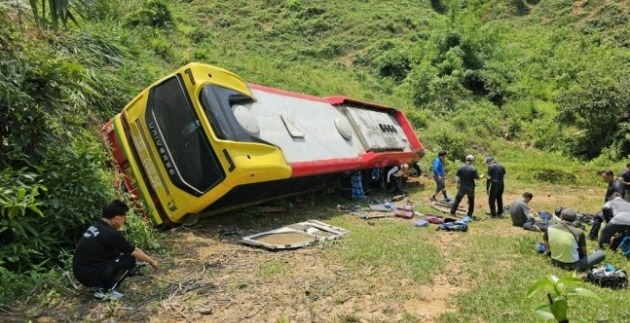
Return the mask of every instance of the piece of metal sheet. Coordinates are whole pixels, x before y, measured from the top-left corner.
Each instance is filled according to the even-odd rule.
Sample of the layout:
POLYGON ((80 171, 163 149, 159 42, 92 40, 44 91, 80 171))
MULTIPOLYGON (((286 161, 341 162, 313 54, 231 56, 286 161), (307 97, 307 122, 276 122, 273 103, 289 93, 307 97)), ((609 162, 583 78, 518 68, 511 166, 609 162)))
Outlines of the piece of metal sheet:
POLYGON ((323 222, 315 220, 308 220, 308 221, 292 224, 273 230, 259 233, 244 237, 241 242, 248 245, 261 247, 272 250, 291 249, 301 248, 315 244, 322 241, 332 240, 340 238, 350 233, 348 230, 327 224, 323 222))

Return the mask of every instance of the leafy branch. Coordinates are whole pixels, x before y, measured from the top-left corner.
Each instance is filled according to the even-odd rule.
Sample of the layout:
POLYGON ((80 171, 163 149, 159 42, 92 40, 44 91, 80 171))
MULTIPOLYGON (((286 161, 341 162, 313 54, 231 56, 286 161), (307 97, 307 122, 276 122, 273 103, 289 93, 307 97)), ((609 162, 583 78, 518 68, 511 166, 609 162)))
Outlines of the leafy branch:
POLYGON ((567 285, 576 285, 583 284, 582 280, 576 277, 575 272, 573 275, 560 278, 551 274, 535 282, 528 291, 527 298, 530 298, 539 291, 547 291, 547 298, 549 302, 536 307, 535 313, 542 318, 550 320, 555 320, 562 323, 568 323, 567 314, 569 306, 568 300, 569 296, 574 297, 578 296, 595 298, 599 299, 598 295, 587 289, 579 287, 573 288, 567 285))

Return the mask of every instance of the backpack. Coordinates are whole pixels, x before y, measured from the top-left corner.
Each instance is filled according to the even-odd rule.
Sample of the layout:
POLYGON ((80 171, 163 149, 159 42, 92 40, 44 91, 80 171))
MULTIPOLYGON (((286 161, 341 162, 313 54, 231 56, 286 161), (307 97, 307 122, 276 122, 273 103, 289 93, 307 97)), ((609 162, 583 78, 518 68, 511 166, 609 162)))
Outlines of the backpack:
POLYGON ((627 275, 624 270, 606 271, 605 267, 600 267, 589 270, 585 279, 586 282, 590 282, 601 287, 605 287, 613 289, 625 289, 627 286, 627 275))
POLYGON ((468 229, 468 224, 462 221, 453 221, 455 222, 450 222, 438 225, 438 230, 455 231, 466 232, 468 229))

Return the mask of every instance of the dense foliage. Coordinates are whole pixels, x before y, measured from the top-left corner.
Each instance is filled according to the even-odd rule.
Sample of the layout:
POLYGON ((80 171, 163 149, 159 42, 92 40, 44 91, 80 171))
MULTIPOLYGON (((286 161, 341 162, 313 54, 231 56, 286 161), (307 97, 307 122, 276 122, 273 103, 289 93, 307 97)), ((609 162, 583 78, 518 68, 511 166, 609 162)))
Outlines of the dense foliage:
MULTIPOLYGON (((630 157, 630 56, 629 5, 622 1, 521 0, 341 1, 280 0, 230 1, 173 0, 55 1, 5 1, 0 1, 0 213, 0 286, 17 280, 11 275, 67 265, 67 255, 87 223, 97 218, 102 205, 117 194, 111 184, 106 155, 98 139, 97 128, 116 113, 140 90, 162 75, 189 61, 205 62, 233 70, 248 81, 318 95, 342 94, 401 107, 407 112, 429 150, 448 149, 451 166, 469 153, 498 155, 507 166, 518 165, 520 170, 511 172, 519 180, 590 184, 595 180, 593 169, 630 157), (561 166, 548 163, 549 159, 563 162, 561 166)), ((146 243, 152 233, 137 222, 135 238, 146 243)), ((13 296, 12 292, 0 290, 0 299, 13 296)))

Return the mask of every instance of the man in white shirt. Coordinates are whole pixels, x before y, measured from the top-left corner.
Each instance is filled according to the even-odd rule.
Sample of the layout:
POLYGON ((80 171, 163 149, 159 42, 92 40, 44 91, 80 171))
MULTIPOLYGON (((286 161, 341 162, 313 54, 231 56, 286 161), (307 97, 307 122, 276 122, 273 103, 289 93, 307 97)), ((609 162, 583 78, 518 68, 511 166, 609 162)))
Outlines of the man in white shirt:
POLYGON ((605 244, 610 244, 612 236, 617 233, 622 233, 626 231, 630 232, 630 203, 624 200, 620 193, 613 193, 608 202, 606 202, 602 210, 605 218, 611 217, 609 222, 602 231, 599 240, 600 249, 605 244))

